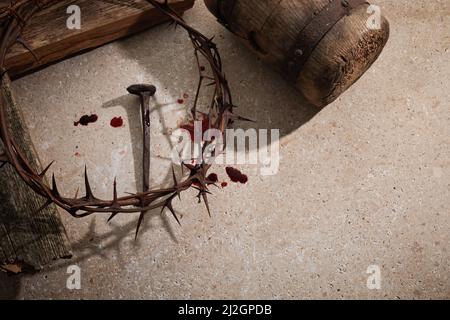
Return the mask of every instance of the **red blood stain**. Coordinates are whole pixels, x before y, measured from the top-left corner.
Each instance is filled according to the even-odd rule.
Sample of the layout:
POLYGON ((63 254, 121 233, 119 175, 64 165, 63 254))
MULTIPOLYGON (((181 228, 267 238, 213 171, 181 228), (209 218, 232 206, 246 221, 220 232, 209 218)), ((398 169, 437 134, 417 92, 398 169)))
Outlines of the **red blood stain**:
POLYGON ((221 185, 222 188, 224 188, 228 186, 228 183, 226 182, 222 182, 221 185))
POLYGON ((211 173, 207 178, 208 181, 212 183, 217 183, 218 181, 218 175, 214 173, 211 173))
POLYGON ((75 155, 76 157, 80 157, 82 155, 78 152, 76 152, 75 155))
POLYGON ((183 97, 184 99, 188 99, 189 98, 189 94, 185 93, 184 93, 183 97))
POLYGON ((93 115, 83 115, 78 122, 74 122, 74 126, 83 125, 81 126, 86 126, 90 123, 94 123, 98 120, 98 116, 95 114, 91 114, 93 115))
POLYGON ((124 122, 122 118, 123 117, 114 117, 111 121, 110 123, 111 127, 116 128, 122 127, 124 122))
POLYGON ((242 172, 236 169, 231 167, 227 167, 226 170, 227 174, 231 180, 232 182, 239 183, 237 182, 244 184, 248 182, 248 178, 247 175, 243 174, 242 173, 242 172))
MULTIPOLYGON (((195 125, 193 121, 191 121, 188 123, 180 126, 180 128, 186 130, 190 133, 191 139, 194 143, 195 135, 195 125)), ((202 132, 202 139, 205 132, 209 130, 209 119, 207 118, 205 118, 201 120, 202 132)))
POLYGON ((180 98, 180 99, 177 100, 177 103, 180 104, 184 104, 184 100, 180 98))

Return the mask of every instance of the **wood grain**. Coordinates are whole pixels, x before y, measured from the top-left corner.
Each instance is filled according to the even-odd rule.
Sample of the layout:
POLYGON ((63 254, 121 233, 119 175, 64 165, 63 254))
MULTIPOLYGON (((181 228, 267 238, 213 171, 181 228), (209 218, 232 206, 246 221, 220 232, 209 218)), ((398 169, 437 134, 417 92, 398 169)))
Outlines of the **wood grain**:
MULTIPOLYGON (((27 25, 23 33, 23 39, 33 50, 40 60, 37 62, 32 54, 19 43, 13 46, 6 59, 6 67, 12 79, 22 75, 80 52, 97 47, 112 41, 132 34, 167 21, 167 18, 156 9, 143 0, 80 0, 76 1, 70 0, 63 0, 37 14, 27 25), (67 25, 67 20, 70 16, 67 12, 67 7, 72 4, 78 5, 81 10, 81 30, 68 30, 67 25)), ((170 0, 171 5, 177 12, 182 13, 192 7, 195 0, 170 0)))
MULTIPOLYGON (((34 193, 21 179, 11 165, 6 165, 0 171, 0 268, 6 269, 12 272, 21 271, 22 267, 39 270, 52 261, 61 258, 69 258, 71 254, 70 245, 64 228, 60 220, 59 215, 55 206, 50 206, 38 213, 38 209, 45 203, 44 199, 34 193)), ((42 168, 25 125, 20 109, 11 96, 6 93, 6 89, 10 86, 9 78, 4 75, 1 90, 5 91, 9 107, 7 111, 10 122, 10 128, 22 152, 26 155, 36 172, 41 172, 42 168)))

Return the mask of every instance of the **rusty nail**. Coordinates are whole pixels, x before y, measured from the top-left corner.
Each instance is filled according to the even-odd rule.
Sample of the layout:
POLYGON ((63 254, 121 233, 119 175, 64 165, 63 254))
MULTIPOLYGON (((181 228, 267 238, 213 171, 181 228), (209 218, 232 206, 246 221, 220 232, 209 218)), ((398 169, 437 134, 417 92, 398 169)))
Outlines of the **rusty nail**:
POLYGON ((150 105, 150 97, 154 96, 156 92, 156 87, 152 85, 142 84, 138 84, 130 86, 126 90, 131 94, 139 96, 141 100, 141 111, 142 117, 144 138, 143 145, 143 191, 145 192, 149 191, 150 187, 149 183, 150 177, 149 178, 150 170, 150 105))

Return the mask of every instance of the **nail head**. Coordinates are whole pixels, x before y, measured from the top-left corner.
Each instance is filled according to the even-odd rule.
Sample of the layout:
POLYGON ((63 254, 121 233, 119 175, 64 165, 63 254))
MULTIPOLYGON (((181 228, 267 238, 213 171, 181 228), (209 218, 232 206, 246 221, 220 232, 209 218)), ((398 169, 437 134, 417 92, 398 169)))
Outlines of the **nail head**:
POLYGON ((145 94, 146 93, 152 96, 156 93, 156 87, 152 85, 146 84, 136 84, 128 87, 127 90, 130 94, 139 95, 145 94))

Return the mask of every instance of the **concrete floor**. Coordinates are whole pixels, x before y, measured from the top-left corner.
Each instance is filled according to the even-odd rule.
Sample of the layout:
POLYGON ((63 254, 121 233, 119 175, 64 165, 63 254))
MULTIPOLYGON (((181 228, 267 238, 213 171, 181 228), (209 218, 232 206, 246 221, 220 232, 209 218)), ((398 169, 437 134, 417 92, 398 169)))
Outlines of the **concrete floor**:
MULTIPOLYGON (((380 5, 391 24, 391 38, 379 60, 354 86, 334 103, 317 113, 276 73, 259 61, 209 14, 200 0, 184 17, 195 27, 216 38, 240 114, 257 120, 256 128, 281 129, 281 160, 279 174, 262 178, 252 165, 240 168, 250 177, 247 185, 233 184, 209 197, 213 215, 211 220, 202 205, 197 204, 194 193, 185 194, 176 207, 183 216, 181 229, 169 215, 154 214, 147 218, 138 241, 133 241, 137 215, 122 216, 108 225, 104 216, 76 220, 62 212, 62 217, 73 245, 75 255, 72 261, 62 261, 35 275, 9 278, 0 274, 0 296, 12 298, 147 298, 151 299, 182 298, 290 299, 339 298, 409 299, 450 298, 450 85, 450 3, 445 0, 380 0, 371 2, 380 5), (70 264, 81 267, 82 290, 71 291, 66 288, 67 268, 70 264), (369 265, 378 265, 381 270, 381 290, 369 290, 366 285, 369 265)), ((18 101, 23 107, 38 151, 44 163, 56 160, 55 171, 63 189, 70 195, 82 184, 83 167, 87 162, 98 196, 111 196, 113 176, 118 176, 120 192, 135 191, 140 181, 140 127, 137 101, 126 94, 125 87, 136 82, 152 82, 158 87, 158 105, 153 114, 153 184, 164 183, 168 172, 169 133, 184 115, 192 99, 183 106, 175 102, 187 92, 192 98, 197 78, 190 43, 184 33, 163 26, 68 60, 14 82, 18 101), (87 127, 74 127, 72 122, 85 113, 98 113, 100 121, 87 127), (109 120, 120 115, 126 120, 124 128, 110 128, 109 120)), ((224 168, 216 167, 213 171, 226 181, 224 168)))

